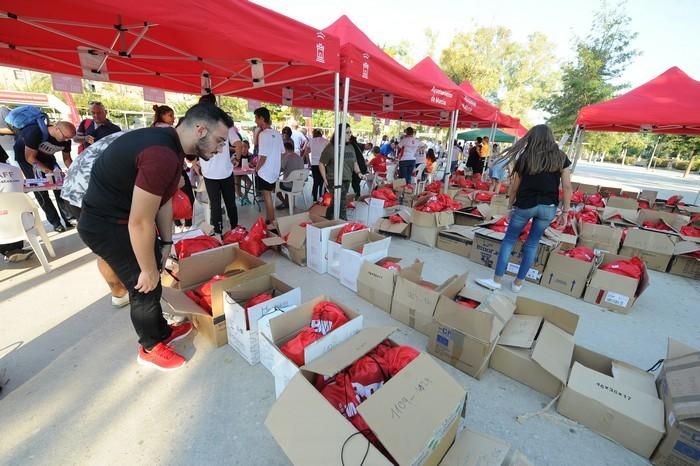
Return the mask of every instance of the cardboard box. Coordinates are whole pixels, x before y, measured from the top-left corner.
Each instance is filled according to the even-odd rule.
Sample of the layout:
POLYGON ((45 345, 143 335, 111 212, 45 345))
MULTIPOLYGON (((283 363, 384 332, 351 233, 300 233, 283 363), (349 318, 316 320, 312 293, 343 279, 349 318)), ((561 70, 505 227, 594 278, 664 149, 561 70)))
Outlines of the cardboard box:
POLYGON ((329 238, 332 232, 342 227, 346 222, 342 220, 326 220, 307 226, 306 233, 307 263, 308 267, 320 274, 327 273, 328 264, 327 259, 329 238))
POLYGON ((475 226, 479 225, 496 217, 500 217, 508 214, 507 204, 504 206, 498 203, 489 205, 489 204, 480 203, 470 207, 463 208, 454 212, 455 222, 456 225, 475 226))
POLYGON ((375 225, 376 230, 383 234, 399 236, 405 238, 409 238, 411 229, 411 210, 404 206, 398 206, 398 210, 394 213, 400 216, 404 221, 404 223, 393 223, 387 218, 380 219, 375 225))
POLYGON ((523 454, 516 449, 512 449, 511 445, 499 439, 467 428, 460 433, 452 446, 440 464, 442 466, 533 466, 523 454))
POLYGON ((622 234, 622 230, 608 225, 601 225, 585 223, 580 224, 580 246, 584 246, 593 249, 596 253, 605 252, 617 254, 619 250, 622 234))
POLYGON ((515 303, 504 294, 475 289, 449 287, 440 297, 436 308, 434 329, 428 341, 428 352, 478 380, 488 367, 490 358, 495 347, 502 329, 511 317, 515 309, 515 303), (467 308, 454 300, 459 296, 472 299, 481 304, 475 309, 467 308))
POLYGON ((583 296, 587 281, 594 267, 593 262, 588 262, 573 258, 563 255, 560 246, 551 251, 540 285, 552 289, 576 298, 580 298, 583 296))
POLYGON ((621 255, 628 256, 638 256, 642 258, 649 269, 664 272, 667 270, 673 255, 677 239, 664 233, 661 233, 634 228, 635 229, 629 229, 620 252, 621 255))
POLYGON ((635 303, 649 284, 649 278, 645 267, 642 278, 638 280, 628 277, 598 269, 601 266, 619 260, 630 260, 629 256, 622 256, 606 253, 602 257, 600 263, 596 265, 592 274, 584 296, 584 301, 601 306, 613 311, 625 314, 630 313, 635 303))
POLYGON ((667 355, 661 372, 656 382, 659 394, 664 402, 665 410, 665 423, 666 435, 653 454, 652 461, 656 466, 700 466, 700 406, 697 401, 700 397, 700 351, 669 338, 667 355))
POLYGON ((563 251, 575 248, 578 243, 579 234, 576 220, 570 223, 570 225, 573 231, 573 234, 566 234, 559 230, 549 227, 545 231, 543 236, 548 239, 553 241, 558 244, 558 247, 563 251))
POLYGON ((658 195, 658 191, 648 190, 642 190, 638 196, 638 200, 647 200, 650 205, 654 205, 656 201, 658 195))
POLYGON ((392 301, 391 314, 393 318, 426 335, 430 335, 432 331, 433 316, 440 296, 450 288, 456 288, 456 292, 463 288, 468 274, 454 275, 439 285, 422 279, 420 271, 414 270, 402 271, 397 280, 392 301))
POLYGON ((518 297, 515 304, 515 313, 503 330, 501 339, 498 343, 491 358, 490 367, 550 397, 555 397, 561 390, 567 379, 575 346, 574 337, 579 319, 578 315, 556 306, 528 298, 518 297))
POLYGON ((630 226, 634 226, 637 224, 638 216, 638 204, 637 200, 617 196, 615 197, 611 197, 607 200, 606 205, 602 212, 601 219, 603 223, 608 222, 615 225, 630 226))
POLYGON ((380 259, 385 258, 388 254, 391 238, 383 236, 367 230, 364 230, 344 235, 342 248, 339 253, 340 275, 339 280, 342 285, 356 292, 357 292, 357 282, 362 264, 366 261, 375 262, 380 259))
POLYGON ((557 406, 557 412, 584 425, 645 458, 649 458, 664 434, 664 405, 657 395, 653 375, 641 369, 611 359, 606 371, 592 369, 575 361, 569 375, 567 384, 562 393, 557 406))
POLYGON ((685 241, 679 241, 674 248, 674 254, 669 271, 668 273, 698 280, 700 279, 700 258, 690 255, 699 251, 700 251, 700 244, 695 242, 685 241))
MULTIPOLYGON (((317 375, 332 376, 344 369, 391 335, 392 328, 367 328, 301 369, 272 407, 264 423, 292 463, 298 465, 335 465, 342 461, 347 464, 391 465, 390 461, 361 435, 352 435, 358 432, 318 391, 313 383, 317 375)), ((466 390, 450 376, 428 354, 421 354, 396 375, 385 383, 358 406, 357 410, 385 448, 399 465, 437 465, 454 441, 466 403, 466 390)))
POLYGON ((388 208, 384 208, 385 201, 380 199, 376 199, 365 195, 363 198, 355 202, 354 217, 354 221, 368 225, 375 225, 381 218, 392 214, 396 212, 399 206, 388 208))
POLYGON ((306 227, 299 226, 304 223, 318 222, 325 221, 320 217, 306 212, 299 214, 278 218, 277 221, 280 237, 271 233, 271 236, 262 240, 264 244, 277 250, 282 255, 296 264, 302 266, 306 266, 306 258, 307 254, 306 247, 306 227))
MULTIPOLYGON (((437 239, 439 230, 454 224, 454 215, 452 211, 441 212, 437 213, 429 213, 418 211, 414 209, 411 215, 412 219, 411 240, 431 247, 435 247, 437 243, 437 239)), ((416 202, 415 206, 419 206, 428 201, 429 195, 416 202)))
POLYGON ((311 324, 314 306, 323 301, 330 301, 341 307, 350 320, 346 323, 335 329, 305 348, 304 355, 306 364, 310 363, 359 332, 363 326, 363 316, 354 310, 325 295, 321 295, 269 320, 269 334, 265 333, 260 334, 261 358, 264 353, 266 358, 271 361, 272 373, 275 379, 276 395, 279 396, 292 378, 299 372, 299 368, 281 352, 280 348, 287 342, 298 335, 301 330, 311 324))
POLYGON ((216 347, 224 346, 227 342, 227 332, 223 301, 224 291, 237 284, 255 277, 272 274, 275 269, 274 263, 266 263, 260 259, 241 250, 234 244, 202 252, 179 261, 178 282, 169 287, 164 286, 162 298, 166 305, 176 314, 189 314, 194 325, 202 335, 216 347), (214 275, 227 275, 227 278, 216 282, 212 285, 212 314, 210 315, 183 293, 198 287, 211 279, 214 275))
POLYGON ((598 192, 602 194, 605 197, 617 197, 621 196, 622 190, 622 188, 618 187, 604 186, 600 186, 598 190, 598 192))
POLYGON ((638 226, 646 230, 657 231, 667 234, 671 234, 680 235, 680 229, 690 222, 690 217, 672 213, 649 209, 643 209, 639 211, 637 223, 638 226), (672 229, 672 231, 664 230, 657 230, 644 226, 644 222, 663 223, 667 226, 672 229))
POLYGON ((285 311, 297 306, 301 303, 301 288, 294 288, 282 281, 274 275, 266 275, 247 280, 228 289, 224 293, 224 312, 226 321, 228 344, 236 350, 249 364, 254 365, 260 362, 259 333, 258 322, 262 317, 278 309, 285 311), (272 294, 273 298, 267 301, 251 307, 246 310, 245 307, 248 300, 262 293, 272 294))
POLYGON ((582 183, 573 183, 573 191, 580 191, 584 193, 586 195, 594 194, 598 192, 599 191, 599 187, 598 185, 594 185, 582 183))
POLYGON ((439 232, 437 242, 437 248, 449 252, 453 253, 466 258, 469 258, 471 254, 471 250, 474 238, 474 231, 477 227, 468 227, 460 225, 453 225, 439 232))
POLYGON ((364 261, 357 278, 357 292, 359 296, 381 309, 389 313, 391 312, 391 305, 397 279, 400 273, 412 273, 420 275, 422 272, 423 262, 416 260, 412 266, 403 268, 399 271, 386 269, 381 265, 387 261, 398 262, 402 259, 389 257, 380 260, 376 262, 364 261))

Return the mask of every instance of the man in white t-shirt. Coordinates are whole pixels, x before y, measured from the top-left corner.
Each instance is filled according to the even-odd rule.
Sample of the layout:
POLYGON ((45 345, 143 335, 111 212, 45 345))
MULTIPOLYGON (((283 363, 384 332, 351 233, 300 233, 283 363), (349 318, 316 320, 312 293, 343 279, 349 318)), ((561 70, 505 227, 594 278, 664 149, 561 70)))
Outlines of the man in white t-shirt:
POLYGON ((323 195, 323 178, 320 172, 319 163, 322 152, 328 144, 329 142, 323 135, 320 129, 314 129, 312 133, 312 138, 307 145, 305 152, 305 158, 308 157, 312 172, 313 180, 312 195, 314 203, 323 195))
POLYGON ((414 129, 411 127, 407 127, 405 131, 405 135, 401 140, 399 144, 399 169, 400 177, 405 179, 407 184, 411 184, 412 174, 416 164, 416 155, 420 149, 424 148, 424 144, 417 140, 414 136, 414 129))
POLYGON ((257 189, 262 192, 265 204, 267 225, 275 221, 275 207, 273 203, 272 193, 279 178, 281 167, 281 156, 284 151, 282 136, 278 131, 271 127, 271 118, 269 110, 262 106, 254 111, 256 125, 260 128, 257 145, 257 150, 258 158, 256 166, 256 181, 257 189))
POLYGON ((298 128, 299 128, 298 123, 293 122, 291 126, 292 131, 291 138, 294 143, 294 150, 297 154, 302 155, 304 150, 307 143, 307 140, 303 133, 300 132, 298 128))
MULTIPOLYGON (((17 192, 22 193, 24 188, 24 178, 21 169, 8 163, 8 156, 2 147, 0 146, 0 200, 2 193, 13 193, 17 192)), ((17 242, 5 244, 0 244, 0 254, 4 256, 5 260, 9 262, 19 262, 28 259, 33 253, 31 249, 23 250, 24 241, 17 241, 17 242)), ((1 199, 0 205, 2 205, 1 199)))

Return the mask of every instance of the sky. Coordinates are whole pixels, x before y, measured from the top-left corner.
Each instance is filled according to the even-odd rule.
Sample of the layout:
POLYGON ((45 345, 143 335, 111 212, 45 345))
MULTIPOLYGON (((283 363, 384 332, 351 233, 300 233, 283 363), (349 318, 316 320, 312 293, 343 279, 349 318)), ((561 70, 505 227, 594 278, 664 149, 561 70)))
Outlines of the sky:
MULTIPOLYGON (((448 45, 455 33, 479 26, 505 26, 511 29, 515 40, 522 41, 532 32, 543 32, 556 46, 556 54, 563 61, 572 57, 571 40, 574 35, 585 36, 590 29, 594 13, 601 5, 600 1, 540 0, 405 0, 401 2, 386 0, 325 0, 321 3, 317 0, 255 0, 255 2, 319 29, 325 28, 344 13, 377 44, 395 44, 405 39, 415 44, 413 52, 416 63, 427 54, 427 46, 423 31, 428 27, 439 31, 438 52, 434 58, 439 62, 439 51, 448 45)), ((625 8, 632 20, 631 29, 639 33, 633 44, 642 53, 627 69, 621 80, 635 87, 653 78, 673 66, 678 66, 695 79, 700 79, 700 0, 630 0, 625 8)))

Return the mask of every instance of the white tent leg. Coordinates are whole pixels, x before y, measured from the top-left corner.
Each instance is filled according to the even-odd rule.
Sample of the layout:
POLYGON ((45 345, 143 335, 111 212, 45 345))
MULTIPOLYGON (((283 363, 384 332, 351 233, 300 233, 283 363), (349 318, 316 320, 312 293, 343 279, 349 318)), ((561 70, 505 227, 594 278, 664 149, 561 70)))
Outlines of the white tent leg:
POLYGON ((570 146, 567 152, 567 154, 570 159, 573 154, 577 140, 580 130, 580 126, 576 124, 573 136, 571 141, 570 146))
POLYGON ((576 145, 574 155, 574 159, 571 167, 572 174, 575 170, 579 159, 581 154, 582 145, 585 135, 585 131, 582 127, 579 132, 578 137, 576 141, 576 145))
POLYGON ((445 168, 446 173, 444 181, 444 192, 448 191, 450 176, 451 178, 451 166, 453 157, 454 149, 455 129, 458 116, 458 110, 452 111, 450 122, 450 126, 448 134, 447 162, 446 169, 445 168))
MULTIPOLYGON (((334 103, 334 155, 333 180, 335 185, 338 178, 339 152, 339 142, 340 136, 337 130, 340 124, 339 119, 340 79, 339 73, 335 73, 334 88, 335 86, 334 103)), ((339 207, 340 193, 336 190, 334 186, 328 186, 328 189, 332 192, 334 205, 333 219, 338 219, 339 215, 339 207)))
POLYGON ((647 170, 651 169, 651 168, 654 158, 656 152, 660 142, 661 137, 660 135, 657 139, 656 143, 652 152, 649 163, 647 167, 647 170))
POLYGON ((343 101, 343 106, 341 122, 341 137, 338 150, 342 150, 342 154, 339 152, 339 159, 337 164, 338 174, 335 182, 338 187, 335 192, 334 217, 335 219, 339 218, 340 212, 340 202, 346 202, 346 199, 342 199, 342 189, 339 187, 342 185, 345 150, 346 130, 349 94, 350 78, 346 76, 344 84, 343 101), (342 160, 340 160, 340 156, 342 156, 342 160))

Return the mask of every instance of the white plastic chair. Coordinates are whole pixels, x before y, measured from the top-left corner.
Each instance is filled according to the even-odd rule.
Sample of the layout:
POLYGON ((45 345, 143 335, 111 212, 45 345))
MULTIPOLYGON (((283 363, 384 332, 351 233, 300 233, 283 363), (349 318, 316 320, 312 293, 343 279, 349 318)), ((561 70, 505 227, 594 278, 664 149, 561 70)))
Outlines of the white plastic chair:
POLYGON ((47 273, 52 269, 39 242, 40 236, 50 256, 55 257, 55 252, 44 228, 37 210, 28 196, 23 193, 0 193, 0 243, 4 244, 28 240, 35 254, 47 273))
POLYGON ((417 184, 422 181, 422 176, 426 166, 424 163, 420 163, 415 169, 413 173, 412 177, 414 180, 414 185, 417 184))
MULTIPOLYGON (((310 170, 306 169, 299 169, 291 172, 287 178, 277 181, 275 189, 275 193, 281 193, 287 196, 290 215, 293 215, 294 203, 295 197, 299 195, 305 196, 304 186, 309 177, 310 170), (281 183, 292 183, 291 191, 288 191, 281 189, 281 183)), ((306 205, 306 197, 305 200, 306 205)))

